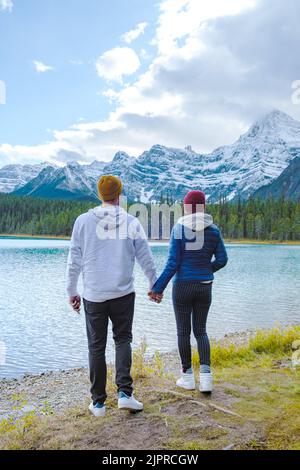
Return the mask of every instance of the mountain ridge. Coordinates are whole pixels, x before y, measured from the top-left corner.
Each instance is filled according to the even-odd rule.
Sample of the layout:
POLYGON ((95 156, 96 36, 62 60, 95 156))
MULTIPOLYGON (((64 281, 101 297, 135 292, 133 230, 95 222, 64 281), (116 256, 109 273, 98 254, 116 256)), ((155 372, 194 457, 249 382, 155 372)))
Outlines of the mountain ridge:
POLYGON ((300 151, 299 156, 295 157, 291 162, 287 168, 283 171, 281 175, 270 184, 259 189, 254 193, 253 197, 262 199, 271 198, 278 199, 283 196, 284 198, 289 200, 294 201, 300 200, 300 151))
POLYGON ((280 110, 274 110, 257 121, 242 135, 233 144, 220 147, 208 154, 197 153, 189 146, 184 149, 180 149, 156 144, 136 158, 121 151, 116 153, 112 161, 107 163, 96 160, 89 165, 81 165, 76 162, 69 162, 65 167, 48 170, 48 180, 44 178, 45 173, 40 172, 33 178, 12 192, 15 194, 82 199, 97 197, 97 181, 101 174, 114 174, 122 178, 125 192, 129 199, 134 201, 151 202, 160 201, 163 196, 175 201, 181 199, 189 189, 201 188, 207 193, 209 201, 214 202, 223 197, 232 200, 239 198, 246 199, 261 188, 270 184, 278 178, 296 156, 300 156, 300 123, 280 110))

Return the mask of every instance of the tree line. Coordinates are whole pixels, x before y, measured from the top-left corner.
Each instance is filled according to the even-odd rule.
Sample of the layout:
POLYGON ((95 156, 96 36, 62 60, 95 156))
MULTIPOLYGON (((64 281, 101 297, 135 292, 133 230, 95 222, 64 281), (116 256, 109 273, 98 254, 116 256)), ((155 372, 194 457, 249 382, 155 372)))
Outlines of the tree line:
MULTIPOLYGON (((271 199, 265 200, 251 199, 234 203, 222 200, 217 204, 207 206, 207 212, 213 216, 215 222, 220 228, 224 237, 233 240, 241 239, 276 241, 295 241, 300 240, 300 201, 294 202, 282 198, 278 200, 271 199)), ((37 235, 70 236, 75 219, 82 213, 95 206, 95 202, 83 201, 72 201, 40 199, 27 197, 20 197, 0 194, 0 234, 26 234, 37 235)))

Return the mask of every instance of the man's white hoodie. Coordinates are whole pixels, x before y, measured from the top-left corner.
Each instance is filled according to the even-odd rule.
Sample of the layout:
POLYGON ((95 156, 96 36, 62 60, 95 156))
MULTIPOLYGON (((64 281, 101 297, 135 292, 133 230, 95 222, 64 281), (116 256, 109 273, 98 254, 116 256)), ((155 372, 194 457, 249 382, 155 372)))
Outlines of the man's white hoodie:
POLYGON ((118 206, 109 206, 103 207, 99 206, 78 217, 74 225, 67 265, 67 292, 70 297, 78 295, 77 285, 80 273, 82 273, 84 289, 83 296, 86 300, 93 302, 102 302, 124 296, 134 292, 134 280, 133 271, 136 258, 149 282, 150 290, 157 279, 154 261, 144 230, 138 219, 130 215, 124 210, 118 206))

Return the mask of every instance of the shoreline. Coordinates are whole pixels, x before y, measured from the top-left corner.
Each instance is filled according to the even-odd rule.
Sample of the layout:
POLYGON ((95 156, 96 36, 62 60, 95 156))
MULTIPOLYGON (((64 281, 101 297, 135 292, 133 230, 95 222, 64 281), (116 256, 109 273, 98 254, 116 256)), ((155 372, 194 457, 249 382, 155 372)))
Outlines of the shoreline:
MULTIPOLYGON (((136 395, 144 404, 144 411, 137 415, 118 412, 113 365, 108 365, 107 400, 107 413, 100 423, 88 413, 90 387, 87 368, 83 368, 46 372, 39 375, 26 375, 20 379, 0 379, 0 447, 4 450, 68 450, 72 449, 115 450, 155 450, 159 449, 180 450, 295 450, 300 448, 299 434, 300 418, 297 414, 299 389, 296 376, 300 371, 292 368, 292 344, 299 339, 300 326, 294 326, 230 334, 222 340, 212 343, 212 358, 215 381, 215 387, 211 396, 202 395, 198 389, 191 391, 180 390, 175 385, 180 367, 178 352, 173 352, 146 357, 143 344, 134 350, 132 371, 136 395), (121 427, 126 438, 119 436, 121 427)), ((193 364, 197 383, 198 379, 199 361, 197 355, 193 354, 193 364)))
MULTIPOLYGON (((300 241, 293 241, 289 240, 285 241, 273 240, 262 240, 240 239, 226 239, 225 237, 224 242, 229 245, 241 244, 252 245, 285 245, 298 246, 300 245, 300 241)), ((62 236, 48 235, 43 235, 21 234, 0 234, 0 238, 23 239, 53 240, 59 240, 70 241, 70 237, 61 235, 62 236)), ((167 240, 156 240, 150 239, 149 242, 155 244, 167 244, 170 242, 167 240)))
POLYGON ((41 235, 21 234, 0 234, 0 239, 3 238, 8 238, 15 239, 13 238, 33 239, 37 239, 52 240, 50 239, 57 240, 64 240, 69 241, 71 237, 65 236, 45 235, 41 235))
MULTIPOLYGON (((17 376, 5 377, 0 377, 0 391, 1 389, 1 385, 5 383, 7 384, 20 383, 27 380, 34 380, 39 378, 66 374, 66 375, 79 372, 88 372, 88 367, 82 366, 77 367, 40 370, 42 371, 34 373, 28 372, 17 376)), ((236 345, 241 345, 247 342, 250 338, 254 336, 257 331, 253 329, 243 331, 239 331, 228 333, 218 339, 211 337, 210 340, 215 343, 220 342, 223 344, 228 343, 236 345)), ((164 359, 170 359, 175 360, 176 356, 179 358, 177 349, 176 348, 167 352, 163 352, 155 351, 147 356, 146 360, 150 362, 154 359, 156 354, 158 354, 164 359)), ((106 363, 108 367, 113 367, 114 361, 106 363)), ((139 348, 137 347, 133 348, 133 352, 139 348)), ((292 324, 289 326, 298 326, 293 324, 292 324)))
MULTIPOLYGON (((210 342, 215 345, 218 344, 225 346, 233 346, 239 348, 245 345, 259 332, 270 332, 277 328, 284 331, 290 328, 300 328, 300 323, 292 322, 292 323, 284 325, 279 324, 269 328, 263 329, 256 328, 239 331, 229 332, 218 338, 210 336, 210 342)), ((0 377, 0 392, 2 386, 5 384, 21 384, 26 381, 33 381, 49 377, 69 375, 73 373, 84 373, 88 374, 89 366, 79 366, 77 367, 42 370, 34 373, 28 372, 18 376, 4 377, 0 377)), ((168 369, 177 372, 180 370, 179 357, 179 351, 175 348, 169 351, 163 352, 155 351, 146 355, 145 357, 145 361, 151 363, 157 354, 168 364, 168 369), (174 369, 174 364, 178 363, 178 367, 174 369)), ((132 351, 134 357, 135 352, 144 347, 143 341, 140 346, 136 346, 132 351)), ((114 360, 111 362, 107 362, 107 368, 114 368, 114 360)), ((0 420, 1 418, 1 406, 0 408, 0 420)))

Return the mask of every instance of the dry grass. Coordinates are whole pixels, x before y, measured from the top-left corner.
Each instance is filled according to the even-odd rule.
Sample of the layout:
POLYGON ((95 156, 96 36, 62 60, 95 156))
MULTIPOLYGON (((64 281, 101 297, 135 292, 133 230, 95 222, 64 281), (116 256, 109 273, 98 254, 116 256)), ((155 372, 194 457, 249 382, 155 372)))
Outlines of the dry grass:
MULTIPOLYGON (((237 343, 233 341, 223 340, 212 343, 211 354, 212 364, 214 368, 227 367, 231 367, 240 364, 246 364, 252 361, 262 360, 264 356, 266 360, 272 356, 272 361, 275 357, 281 357, 291 351, 292 343, 300 338, 300 326, 293 326, 286 328, 276 327, 270 330, 260 330, 251 336, 249 340, 243 342, 237 343)), ((193 351, 193 363, 195 369, 199 368, 199 358, 197 352, 193 351)))
MULTIPOLYGON (((201 396, 200 392, 167 393, 163 390, 174 390, 174 375, 164 373, 164 357, 157 355, 149 361, 146 356, 147 348, 145 340, 134 354, 133 374, 135 378, 136 394, 145 403, 145 411, 137 415, 119 413, 113 396, 114 390, 113 370, 109 369, 108 382, 109 399, 107 403, 108 413, 104 419, 96 420, 87 413, 88 399, 82 406, 57 414, 46 405, 42 411, 25 413, 21 418, 2 420, 0 424, 0 448, 5 449, 176 449, 196 450, 233 448, 238 449, 300 449, 300 392, 299 369, 291 369, 290 364, 293 342, 300 338, 300 327, 292 327, 284 329, 276 328, 269 331, 260 331, 242 344, 226 341, 215 343, 212 349, 216 387, 212 398, 201 396), (237 413, 242 417, 228 415, 209 406, 211 401, 219 406, 237 413), (200 400, 204 406, 196 405, 200 400)), ((23 406, 27 399, 11 395, 14 406, 23 406)), ((196 354, 194 354, 195 367, 199 365, 196 354)))

